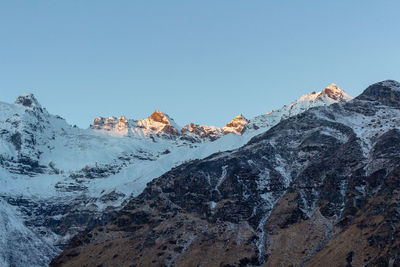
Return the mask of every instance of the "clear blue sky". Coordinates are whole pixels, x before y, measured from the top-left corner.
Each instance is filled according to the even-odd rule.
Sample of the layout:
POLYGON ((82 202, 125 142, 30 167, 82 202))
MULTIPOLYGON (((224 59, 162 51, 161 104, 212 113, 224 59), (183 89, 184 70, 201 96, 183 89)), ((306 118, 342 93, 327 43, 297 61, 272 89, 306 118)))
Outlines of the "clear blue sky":
POLYGON ((125 115, 130 118, 148 117, 155 108, 170 114, 181 125, 191 122, 221 126, 241 112, 249 118, 280 106, 314 90, 320 90, 333 81, 355 97, 370 83, 390 78, 400 80, 400 1, 337 0, 333 1, 262 1, 206 0, 196 1, 150 0, 136 1, 66 0, 62 1, 2 0, 0 4, 0 101, 12 102, 23 92, 33 92, 42 104, 52 113, 61 115, 72 124, 87 127, 97 115, 125 115))

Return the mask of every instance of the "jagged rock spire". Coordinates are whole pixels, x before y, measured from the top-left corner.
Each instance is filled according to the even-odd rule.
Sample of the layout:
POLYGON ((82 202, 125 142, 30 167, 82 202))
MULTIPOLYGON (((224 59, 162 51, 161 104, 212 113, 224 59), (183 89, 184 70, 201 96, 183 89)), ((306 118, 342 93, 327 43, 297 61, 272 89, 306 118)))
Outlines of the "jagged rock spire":
POLYGON ((32 93, 27 93, 29 94, 25 94, 18 97, 14 103, 16 104, 23 105, 23 106, 33 108, 33 107, 40 108, 41 108, 41 106, 36 98, 32 93))

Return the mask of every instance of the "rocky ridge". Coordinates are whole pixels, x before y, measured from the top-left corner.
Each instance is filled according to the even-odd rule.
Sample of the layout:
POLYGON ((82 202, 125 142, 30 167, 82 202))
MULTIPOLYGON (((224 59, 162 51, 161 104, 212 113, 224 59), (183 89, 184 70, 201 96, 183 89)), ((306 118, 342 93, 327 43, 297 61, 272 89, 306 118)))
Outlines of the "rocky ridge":
POLYGON ((302 112, 312 107, 323 105, 329 105, 333 103, 349 101, 353 98, 347 94, 341 89, 332 83, 319 93, 315 92, 303 96, 289 105, 285 105, 282 109, 276 111, 272 111, 248 120, 241 114, 237 116, 223 127, 210 126, 191 123, 182 127, 178 126, 173 119, 166 114, 156 109, 147 119, 131 120, 127 120, 123 114, 121 117, 97 117, 94 122, 90 127, 95 130, 108 133, 112 135, 118 135, 134 137, 141 136, 153 137, 154 136, 162 136, 174 139, 190 140, 196 142, 213 141, 221 137, 230 133, 239 135, 243 135, 246 130, 251 134, 261 128, 265 128, 275 124, 281 120, 302 112))

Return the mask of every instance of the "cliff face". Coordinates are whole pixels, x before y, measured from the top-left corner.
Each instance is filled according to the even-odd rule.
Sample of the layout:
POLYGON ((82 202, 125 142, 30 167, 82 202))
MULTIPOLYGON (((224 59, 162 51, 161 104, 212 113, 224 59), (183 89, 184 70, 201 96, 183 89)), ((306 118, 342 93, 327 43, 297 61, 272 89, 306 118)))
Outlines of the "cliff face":
POLYGON ((207 158, 190 162, 175 168, 149 183, 141 195, 133 199, 112 219, 106 225, 99 225, 75 237, 68 248, 52 262, 52 266, 257 266, 400 266, 400 163, 400 112, 397 100, 400 95, 396 82, 387 81, 372 85, 353 101, 315 108, 283 121, 263 134, 257 136, 240 149, 214 154, 207 158))

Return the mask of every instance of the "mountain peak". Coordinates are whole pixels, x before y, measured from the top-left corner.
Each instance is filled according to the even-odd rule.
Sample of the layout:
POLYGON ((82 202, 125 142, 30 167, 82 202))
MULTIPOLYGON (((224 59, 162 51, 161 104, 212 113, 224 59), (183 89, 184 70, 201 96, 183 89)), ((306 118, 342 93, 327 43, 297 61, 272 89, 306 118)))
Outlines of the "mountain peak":
POLYGON ((139 121, 139 125, 150 130, 156 134, 160 134, 177 135, 181 131, 181 127, 180 127, 175 123, 173 119, 163 112, 159 110, 155 110, 147 119, 141 120, 139 121))
POLYGON ((400 83, 394 80, 386 80, 371 85, 365 89, 363 93, 357 97, 358 100, 375 101, 379 102, 385 105, 400 108, 400 83))
POLYGON ((239 114, 239 115, 233 118, 231 122, 226 125, 228 125, 234 122, 243 122, 247 123, 249 121, 241 114, 239 114))
POLYGON ((332 83, 328 85, 323 91, 327 90, 330 91, 338 91, 342 92, 343 90, 336 85, 335 83, 332 83))
POLYGON ((233 121, 234 121, 237 120, 235 121, 239 120, 243 120, 247 121, 247 119, 241 114, 240 114, 234 118, 233 121))
POLYGON ((323 95, 335 100, 340 101, 346 101, 351 99, 352 97, 347 94, 340 88, 335 84, 334 83, 330 83, 323 91, 322 89, 321 95, 323 95))
POLYGON ((20 105, 27 107, 34 108, 32 107, 40 108, 42 107, 39 103, 35 96, 31 93, 27 93, 27 94, 22 95, 18 97, 14 103, 20 105))
POLYGON ((148 118, 149 120, 165 124, 170 124, 169 116, 159 110, 155 110, 148 118))
POLYGON ((242 135, 245 130, 247 123, 248 125, 248 120, 241 114, 240 114, 237 116, 226 125, 223 129, 225 133, 236 133, 234 134, 242 135))

